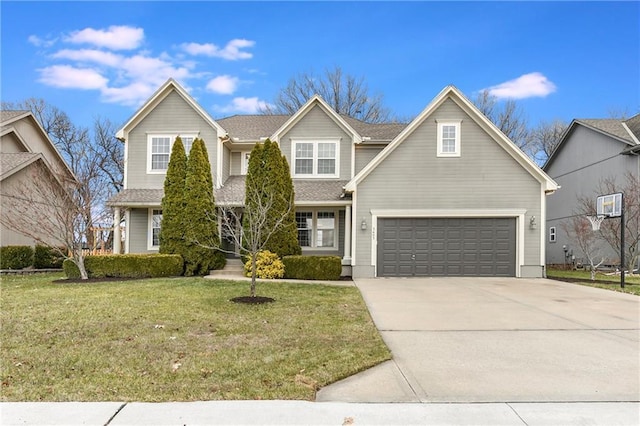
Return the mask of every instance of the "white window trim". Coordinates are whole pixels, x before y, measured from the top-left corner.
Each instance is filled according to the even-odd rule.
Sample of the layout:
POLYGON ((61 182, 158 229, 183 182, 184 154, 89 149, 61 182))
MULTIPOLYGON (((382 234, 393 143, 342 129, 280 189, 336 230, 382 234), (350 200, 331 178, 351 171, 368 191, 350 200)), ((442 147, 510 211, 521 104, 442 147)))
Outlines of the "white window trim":
POLYGON ((251 153, 251 151, 241 151, 240 153, 241 167, 241 172, 240 170, 241 175, 246 175, 248 171, 248 161, 245 162, 245 159, 246 155, 251 153))
POLYGON ((155 246, 153 244, 153 211, 156 210, 162 210, 160 206, 155 208, 149 208, 148 211, 148 222, 147 245, 147 249, 151 251, 158 251, 159 249, 159 245, 155 246))
POLYGON ((436 120, 437 124, 437 157, 461 157, 461 120, 436 120), (455 152, 443 152, 443 126, 454 126, 456 134, 455 141, 455 152))
POLYGON ((557 231, 555 226, 553 226, 549 228, 549 242, 551 243, 555 243, 557 240, 557 231))
POLYGON ((291 138, 291 162, 290 166, 291 170, 291 174, 293 178, 307 178, 312 179, 321 178, 338 178, 340 175, 340 138, 291 138), (313 152, 313 174, 298 174, 295 172, 296 154, 296 143, 311 143, 314 145, 313 152), (333 143, 336 145, 335 154, 335 170, 334 174, 318 174, 317 170, 318 160, 318 143, 333 143))
POLYGON ((327 208, 301 208, 296 210, 296 212, 312 212, 311 246, 301 246, 301 248, 304 252, 321 251, 339 251, 339 210, 327 208), (316 247, 317 241, 317 228, 318 212, 330 212, 334 213, 334 247, 316 247))
POLYGON ((163 132, 161 133, 147 133, 147 174, 166 174, 167 169, 160 170, 152 169, 152 138, 167 137, 170 139, 170 143, 169 158, 175 141, 178 136, 182 138, 192 138, 195 140, 198 136, 199 132, 163 132))

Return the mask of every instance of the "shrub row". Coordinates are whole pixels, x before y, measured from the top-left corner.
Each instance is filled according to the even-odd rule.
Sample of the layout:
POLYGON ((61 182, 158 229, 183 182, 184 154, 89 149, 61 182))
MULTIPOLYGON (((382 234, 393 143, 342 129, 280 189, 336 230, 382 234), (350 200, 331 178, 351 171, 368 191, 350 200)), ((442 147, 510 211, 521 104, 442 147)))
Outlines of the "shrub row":
POLYGON ((318 280, 339 280, 342 271, 341 258, 337 256, 306 256, 297 255, 293 256, 286 256, 282 259, 285 269, 284 278, 295 279, 318 280))
POLYGON ((37 269, 46 269, 61 268, 64 259, 57 250, 43 245, 36 245, 35 248, 30 246, 8 246, 0 247, 0 269, 22 269, 30 267, 37 269))
MULTIPOLYGON (((95 277, 143 278, 158 277, 178 276, 182 275, 183 269, 183 260, 180 255, 170 254, 122 254, 118 255, 90 256, 85 257, 85 267, 90 278, 95 277)), ((71 279, 75 279, 80 278, 79 270, 72 260, 66 259, 63 266, 66 276, 71 279)))

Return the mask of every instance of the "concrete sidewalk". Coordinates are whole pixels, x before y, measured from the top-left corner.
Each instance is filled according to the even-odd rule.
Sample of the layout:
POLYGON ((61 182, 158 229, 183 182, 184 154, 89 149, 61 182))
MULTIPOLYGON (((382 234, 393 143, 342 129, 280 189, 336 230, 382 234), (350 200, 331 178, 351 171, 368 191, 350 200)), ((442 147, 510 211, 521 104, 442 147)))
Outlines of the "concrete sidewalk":
POLYGON ((469 404, 440 403, 416 404, 317 403, 304 401, 214 401, 207 402, 144 403, 92 402, 33 403, 29 402, 0 403, 0 422, 3 426, 20 425, 219 425, 427 425, 640 425, 640 403, 503 403, 469 404))

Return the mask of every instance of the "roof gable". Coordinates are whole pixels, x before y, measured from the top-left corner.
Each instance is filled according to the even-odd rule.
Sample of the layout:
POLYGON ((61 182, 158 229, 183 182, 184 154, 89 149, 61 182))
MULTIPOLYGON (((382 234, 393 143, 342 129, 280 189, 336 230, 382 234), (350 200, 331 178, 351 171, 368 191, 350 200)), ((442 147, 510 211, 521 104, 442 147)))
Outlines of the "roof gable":
POLYGON ((180 95, 186 102, 190 106, 209 124, 218 131, 219 134, 225 134, 226 132, 193 98, 185 89, 172 78, 171 78, 153 94, 146 103, 141 106, 115 135, 119 139, 126 139, 129 132, 134 128, 159 104, 173 91, 180 95))
POLYGON ((559 186, 511 141, 454 86, 448 86, 443 89, 421 113, 408 125, 366 166, 344 187, 346 191, 355 191, 358 184, 363 180, 418 128, 449 98, 453 101, 501 147, 512 157, 531 175, 544 186, 545 191, 551 192, 557 190, 559 186))
MULTIPOLYGON (((2 110, 0 116, 0 136, 4 136, 12 133, 24 147, 28 153, 34 153, 34 150, 27 140, 20 134, 13 124, 23 120, 30 120, 33 124, 37 132, 49 147, 55 158, 55 162, 60 163, 71 179, 78 181, 75 175, 55 145, 51 140, 48 135, 31 111, 24 111, 2 110)), ((51 169, 50 163, 43 154, 42 159, 45 163, 51 169)))
POLYGON ((348 134, 352 135, 352 140, 354 143, 358 143, 362 142, 362 136, 346 121, 338 114, 318 95, 315 95, 311 98, 277 130, 273 134, 270 139, 274 141, 279 142, 281 136, 284 134, 294 126, 307 114, 316 106, 317 106, 348 134))
POLYGON ((632 128, 629 127, 629 123, 635 129, 636 123, 640 128, 640 124, 636 121, 640 114, 624 122, 618 119, 573 119, 561 137, 560 141, 543 166, 543 170, 548 170, 551 165, 565 146, 567 141, 579 126, 586 128, 610 138, 613 140, 627 145, 630 149, 638 145, 632 128))

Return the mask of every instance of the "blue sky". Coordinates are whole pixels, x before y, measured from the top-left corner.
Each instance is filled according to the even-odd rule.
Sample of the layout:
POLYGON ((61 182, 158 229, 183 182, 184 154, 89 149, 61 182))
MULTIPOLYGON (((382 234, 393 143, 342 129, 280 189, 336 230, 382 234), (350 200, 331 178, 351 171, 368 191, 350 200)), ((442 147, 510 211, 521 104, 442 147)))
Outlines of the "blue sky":
POLYGON ((534 126, 539 120, 609 117, 612 112, 637 113, 640 109, 640 6, 639 2, 171 2, 17 2, 1 1, 1 100, 18 101, 31 97, 42 98, 66 112, 76 124, 90 126, 94 116, 105 117, 122 124, 169 76, 179 81, 215 119, 238 113, 253 113, 258 105, 271 102, 279 89, 298 73, 341 66, 346 73, 364 77, 372 93, 383 95, 385 105, 401 117, 415 117, 445 85, 454 84, 470 98, 486 88, 501 99, 516 98, 534 126))

